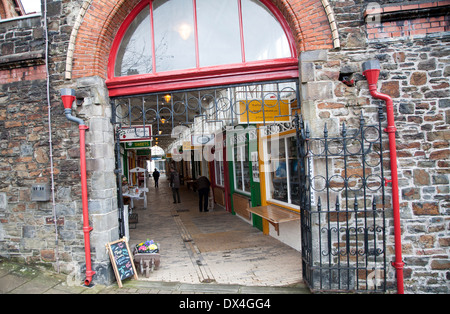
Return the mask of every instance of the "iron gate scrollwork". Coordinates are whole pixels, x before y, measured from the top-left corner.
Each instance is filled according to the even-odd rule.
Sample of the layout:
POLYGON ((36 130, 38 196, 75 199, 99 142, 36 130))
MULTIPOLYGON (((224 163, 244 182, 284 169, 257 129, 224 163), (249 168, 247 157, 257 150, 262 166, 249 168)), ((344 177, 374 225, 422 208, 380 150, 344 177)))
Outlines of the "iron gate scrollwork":
POLYGON ((378 109, 378 124, 367 125, 361 112, 359 129, 349 130, 343 122, 338 136, 329 136, 329 131, 325 123, 322 137, 311 137, 309 129, 300 115, 295 117, 299 161, 298 174, 301 185, 300 189, 302 262, 303 278, 312 291, 357 291, 380 292, 386 290, 386 255, 385 194, 384 185, 381 122, 383 118, 381 105, 378 109))
POLYGON ((115 134, 115 167, 119 215, 119 233, 121 238, 125 232, 125 226, 124 207, 122 193, 122 180, 123 166, 121 162, 121 147, 120 136, 123 129, 134 129, 136 141, 143 137, 136 131, 138 127, 142 129, 150 127, 152 138, 159 147, 168 149, 171 144, 176 143, 180 146, 185 141, 191 141, 191 135, 208 135, 227 130, 228 126, 237 127, 253 125, 274 126, 287 125, 290 130, 292 119, 291 113, 298 109, 299 89, 297 78, 282 80, 247 83, 180 90, 158 92, 146 94, 119 96, 111 99, 111 122, 114 126, 115 134), (184 130, 191 132, 188 137, 184 136, 184 130))

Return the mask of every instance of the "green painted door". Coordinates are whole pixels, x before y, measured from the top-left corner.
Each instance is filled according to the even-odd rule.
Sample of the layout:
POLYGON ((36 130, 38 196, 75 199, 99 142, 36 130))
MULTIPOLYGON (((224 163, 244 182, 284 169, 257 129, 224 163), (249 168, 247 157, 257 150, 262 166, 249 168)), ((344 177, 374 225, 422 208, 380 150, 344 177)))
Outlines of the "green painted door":
MULTIPOLYGON (((258 154, 258 147, 257 132, 256 128, 252 129, 248 135, 249 144, 248 147, 248 156, 250 172, 250 179, 251 205, 252 207, 261 206, 261 196, 259 171, 258 154)), ((252 213, 253 226, 257 228, 262 231, 263 227, 262 218, 252 213)))

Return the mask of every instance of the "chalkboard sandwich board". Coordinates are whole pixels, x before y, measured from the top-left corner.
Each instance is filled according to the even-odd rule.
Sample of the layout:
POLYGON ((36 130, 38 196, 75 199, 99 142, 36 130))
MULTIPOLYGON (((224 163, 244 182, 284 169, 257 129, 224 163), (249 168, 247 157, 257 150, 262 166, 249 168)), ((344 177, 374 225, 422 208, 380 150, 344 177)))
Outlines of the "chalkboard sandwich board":
POLYGON ((109 254, 114 271, 118 284, 121 289, 122 286, 122 280, 133 276, 137 280, 138 278, 136 270, 133 262, 133 258, 130 250, 128 244, 127 239, 128 238, 124 237, 116 241, 112 242, 106 244, 106 248, 109 254))

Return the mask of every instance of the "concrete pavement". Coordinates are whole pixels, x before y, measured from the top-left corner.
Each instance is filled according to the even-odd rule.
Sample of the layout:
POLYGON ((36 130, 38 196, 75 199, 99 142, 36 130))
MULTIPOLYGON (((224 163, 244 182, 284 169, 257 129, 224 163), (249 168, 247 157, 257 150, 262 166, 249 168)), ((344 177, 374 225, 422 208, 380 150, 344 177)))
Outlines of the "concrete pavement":
POLYGON ((116 283, 108 286, 97 284, 89 288, 79 284, 69 282, 66 276, 62 274, 58 274, 51 270, 42 266, 28 265, 13 262, 7 259, 0 259, 0 294, 306 294, 310 292, 302 284, 286 287, 248 286, 240 285, 209 283, 196 284, 188 283, 136 280, 128 279, 123 281, 123 288, 119 288, 116 283))
POLYGON ((229 213, 217 206, 208 213, 199 213, 198 208, 198 197, 196 193, 181 187, 181 203, 174 204, 168 183, 163 176, 160 180, 158 188, 153 187, 151 179, 148 195, 148 205, 146 210, 138 201, 133 212, 138 214, 139 221, 134 229, 130 229, 130 248, 140 242, 151 239, 161 244, 161 266, 150 273, 149 277, 139 273, 139 280, 127 279, 123 281, 123 288, 119 288, 116 283, 106 286, 95 283, 95 275, 93 280, 94 286, 88 289, 77 282, 71 282, 66 276, 41 267, 13 263, 7 259, 0 259, 0 293, 49 294, 56 293, 85 294, 185 294, 297 294, 310 293, 303 283, 301 276, 301 253, 271 237, 266 235, 242 219, 229 213))

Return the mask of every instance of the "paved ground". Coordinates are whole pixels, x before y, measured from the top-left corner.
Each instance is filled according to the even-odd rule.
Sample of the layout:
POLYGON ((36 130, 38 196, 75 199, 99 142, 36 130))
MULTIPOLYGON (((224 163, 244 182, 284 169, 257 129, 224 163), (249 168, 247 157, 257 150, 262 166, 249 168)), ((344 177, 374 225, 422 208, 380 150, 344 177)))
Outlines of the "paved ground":
POLYGON ((119 288, 116 283, 108 286, 97 284, 90 288, 68 282, 66 276, 62 275, 41 267, 13 263, 4 259, 0 261, 0 294, 297 294, 310 293, 301 285, 286 287, 272 287, 250 286, 211 283, 205 284, 193 284, 177 282, 148 281, 136 280, 125 280, 123 283, 123 288, 119 288))
POLYGON ((124 293, 168 293, 181 294, 185 293, 244 294, 262 293, 267 294, 309 293, 302 282, 301 273, 301 253, 261 232, 240 218, 229 213, 217 206, 208 213, 198 213, 198 198, 195 192, 181 188, 181 203, 173 204, 172 196, 166 180, 162 177, 159 188, 154 188, 152 180, 148 197, 148 206, 145 210, 138 201, 134 212, 140 217, 135 229, 130 229, 130 247, 149 238, 161 244, 161 263, 159 268, 150 273, 149 277, 139 274, 139 280, 128 279, 123 281, 124 287, 120 289, 116 284, 105 286, 96 284, 90 289, 75 283, 68 282, 65 276, 35 267, 14 264, 7 260, 0 260, 0 293, 78 293, 82 294, 99 293, 109 294, 124 293))
POLYGON ((208 213, 199 213, 198 208, 198 195, 194 192, 181 188, 181 203, 173 204, 172 194, 164 177, 158 189, 151 186, 148 195, 148 208, 144 210, 138 206, 136 212, 139 216, 139 222, 135 229, 130 229, 130 247, 147 239, 152 239, 161 244, 161 266, 148 277, 141 280, 192 283, 214 282, 221 284, 231 284, 251 286, 283 286, 294 285, 302 282, 301 273, 301 253, 273 238, 264 234, 242 219, 227 212, 218 206, 208 213))

